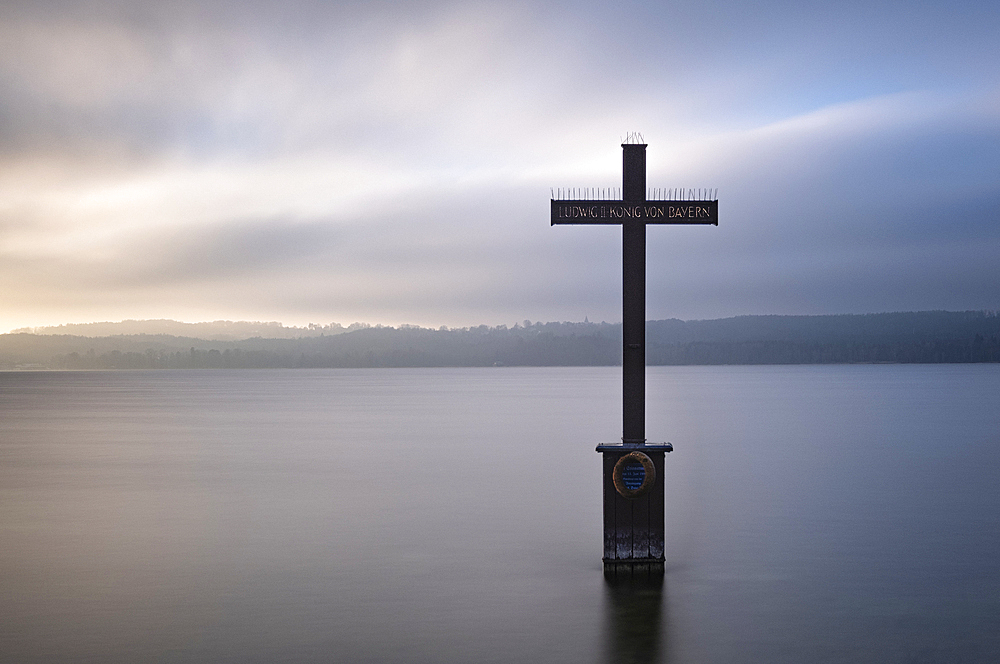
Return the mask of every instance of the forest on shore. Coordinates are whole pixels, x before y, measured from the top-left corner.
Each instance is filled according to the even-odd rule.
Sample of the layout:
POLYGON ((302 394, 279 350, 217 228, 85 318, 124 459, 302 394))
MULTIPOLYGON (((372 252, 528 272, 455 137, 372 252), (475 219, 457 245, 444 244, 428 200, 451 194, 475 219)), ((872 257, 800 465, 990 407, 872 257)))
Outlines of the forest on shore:
MULTIPOLYGON (((433 329, 407 325, 398 327, 357 325, 331 328, 310 327, 304 335, 294 337, 278 324, 255 324, 262 330, 281 328, 286 338, 205 339, 167 334, 118 334, 95 336, 18 331, 0 336, 0 369, 120 370, 133 369, 533 366, 596 366, 621 364, 621 323, 524 322, 524 324, 433 329)), ((646 322, 647 365, 673 365, 1000 362, 1000 317, 995 311, 929 312, 801 316, 764 315, 689 321, 673 319, 646 322)))

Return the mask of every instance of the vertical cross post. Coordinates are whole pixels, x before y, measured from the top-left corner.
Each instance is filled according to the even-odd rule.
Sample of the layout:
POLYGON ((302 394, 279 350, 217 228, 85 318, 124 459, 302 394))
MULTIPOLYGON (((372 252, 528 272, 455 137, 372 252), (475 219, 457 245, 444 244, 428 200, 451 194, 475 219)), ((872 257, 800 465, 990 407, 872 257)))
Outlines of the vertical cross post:
MULTIPOLYGON (((641 218, 631 217, 622 220, 623 318, 623 443, 640 445, 645 443, 645 268, 646 221, 641 218)), ((623 144, 623 176, 622 198, 625 205, 643 205, 646 200, 646 144, 623 144)))

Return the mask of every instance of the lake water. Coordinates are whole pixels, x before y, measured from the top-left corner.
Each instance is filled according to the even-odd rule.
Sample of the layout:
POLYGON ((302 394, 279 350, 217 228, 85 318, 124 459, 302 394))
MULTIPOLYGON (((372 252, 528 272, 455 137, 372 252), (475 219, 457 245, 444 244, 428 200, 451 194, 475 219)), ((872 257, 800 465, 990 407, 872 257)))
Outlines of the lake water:
POLYGON ((657 367, 647 370, 647 437, 676 445, 666 460, 666 573, 662 588, 611 587, 602 578, 601 462, 594 446, 620 437, 620 368, 549 368, 0 373, 0 661, 9 662, 1000 662, 1000 369, 997 365, 885 365, 881 366, 657 367))

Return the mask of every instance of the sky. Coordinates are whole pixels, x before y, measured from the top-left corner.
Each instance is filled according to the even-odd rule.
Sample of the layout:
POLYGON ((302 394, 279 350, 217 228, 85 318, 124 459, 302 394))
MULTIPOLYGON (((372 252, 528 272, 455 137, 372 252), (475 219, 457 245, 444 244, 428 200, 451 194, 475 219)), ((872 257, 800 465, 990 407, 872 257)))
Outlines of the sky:
POLYGON ((613 226, 549 226, 551 188, 621 186, 621 143, 631 131, 644 135, 649 187, 718 188, 720 226, 650 226, 647 233, 647 319, 700 319, 752 314, 818 314, 1000 308, 1000 4, 987 2, 464 2, 200 2, 8 0, 0 6, 0 329, 130 319, 279 321, 292 325, 362 322, 451 327, 531 321, 621 321, 621 230, 613 226))

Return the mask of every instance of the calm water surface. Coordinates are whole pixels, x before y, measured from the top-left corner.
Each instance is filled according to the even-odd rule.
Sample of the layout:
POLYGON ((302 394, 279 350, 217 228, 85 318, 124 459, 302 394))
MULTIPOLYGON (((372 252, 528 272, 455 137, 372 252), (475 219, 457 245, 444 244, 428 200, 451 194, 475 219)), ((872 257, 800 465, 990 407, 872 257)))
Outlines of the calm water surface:
POLYGON ((620 437, 620 368, 592 368, 0 373, 0 661, 14 662, 997 662, 1000 650, 1000 366, 685 367, 648 369, 647 436, 676 445, 667 459, 667 569, 662 589, 610 588, 601 575, 600 459, 593 446, 620 437))

